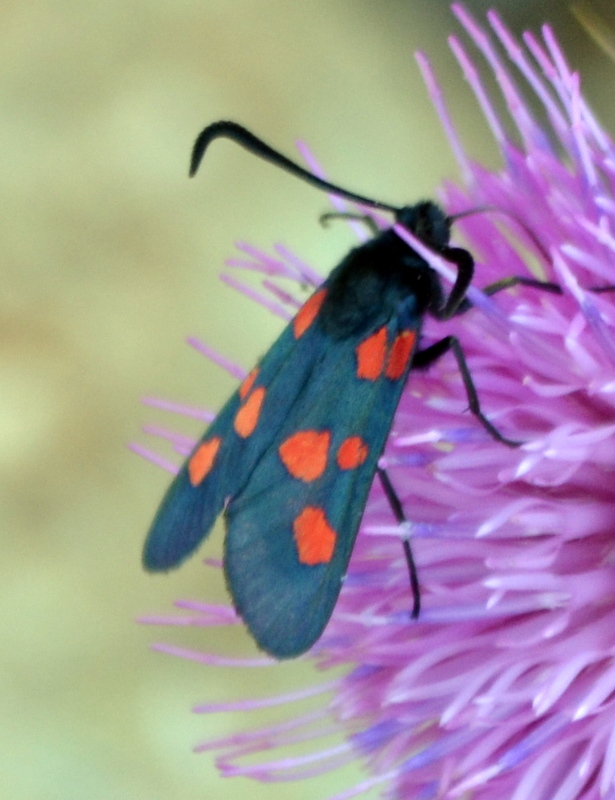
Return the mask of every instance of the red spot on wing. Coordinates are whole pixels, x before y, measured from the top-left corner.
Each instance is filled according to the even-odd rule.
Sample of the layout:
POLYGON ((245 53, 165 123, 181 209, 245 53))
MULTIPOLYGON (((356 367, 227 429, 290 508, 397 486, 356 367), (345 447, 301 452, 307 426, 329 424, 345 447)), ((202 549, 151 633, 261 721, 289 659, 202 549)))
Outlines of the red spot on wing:
POLYGON ((330 562, 334 552, 337 536, 336 532, 330 525, 323 510, 317 507, 307 506, 293 522, 293 531, 300 562, 309 566, 330 562))
POLYGON ((194 486, 199 485, 210 472, 214 464, 215 459, 221 444, 221 437, 215 437, 201 444, 191 456, 188 463, 188 470, 190 482, 194 486))
POLYGON ((322 432, 308 430, 296 433, 286 439, 280 446, 278 450, 281 460, 291 475, 295 478, 308 482, 312 481, 320 477, 325 471, 330 441, 330 433, 326 431, 322 432))
POLYGON ((416 331, 404 331, 397 336, 391 346, 387 363, 385 374, 387 378, 394 380, 401 378, 403 375, 413 351, 416 339, 416 331))
POLYGON ((259 387, 250 394, 237 412, 234 422, 234 427, 239 436, 246 438, 252 434, 258 422, 266 392, 265 387, 259 387))
POLYGON ((250 392, 259 373, 259 368, 255 367, 246 377, 240 386, 238 391, 241 399, 245 399, 250 392))
POLYGON ((340 446, 337 453, 337 460, 338 466, 342 469, 347 470, 355 468, 359 466, 366 460, 369 450, 368 446, 360 436, 351 436, 344 440, 340 446))
POLYGON ((358 345, 355 350, 357 358, 357 376, 362 379, 375 381, 380 376, 385 362, 387 339, 387 332, 386 327, 382 327, 358 345))
POLYGON ((293 327, 294 335, 296 339, 300 338, 313 323, 322 305, 327 291, 323 289, 318 291, 309 298, 296 315, 293 321, 293 327))

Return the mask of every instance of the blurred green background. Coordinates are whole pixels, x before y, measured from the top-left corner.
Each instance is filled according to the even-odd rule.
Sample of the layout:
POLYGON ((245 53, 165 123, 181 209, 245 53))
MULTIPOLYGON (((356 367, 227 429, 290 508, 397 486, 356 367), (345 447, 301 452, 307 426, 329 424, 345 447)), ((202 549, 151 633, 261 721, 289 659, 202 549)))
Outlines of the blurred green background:
MULTIPOLYGON (((218 282, 218 271, 238 238, 266 248, 281 240, 325 274, 352 241, 342 225, 323 231, 316 219, 326 206, 325 197, 228 143, 216 143, 196 181, 186 179, 190 146, 200 127, 219 118, 237 119, 290 155, 296 138, 306 139, 335 182, 398 204, 433 195, 440 181, 457 173, 412 57, 418 47, 430 53, 470 152, 495 165, 498 159, 483 121, 446 47, 446 34, 460 29, 442 0, 150 0, 58 1, 5 0, 0 13, 0 220, 2 259, 0 362, 0 503, 3 575, 0 585, 0 795, 15 800, 216 798, 247 790, 253 798, 325 798, 357 778, 354 770, 299 785, 270 786, 219 779, 209 754, 193 756, 193 744, 253 724, 242 715, 201 717, 188 713, 194 702, 265 695, 319 681, 308 662, 249 672, 209 668, 149 651, 149 642, 164 640, 212 651, 252 655, 255 648, 243 632, 160 630, 135 625, 138 614, 170 611, 174 597, 224 597, 222 586, 207 587, 199 557, 171 576, 153 578, 141 572, 139 548, 169 477, 126 450, 143 423, 170 419, 140 405, 140 396, 152 394, 217 408, 234 386, 232 380, 182 344, 185 335, 197 334, 247 368, 268 347, 281 324, 218 282)), ((614 130, 613 65, 571 15, 567 2, 494 2, 514 30, 552 21, 601 119, 614 130)), ((477 15, 493 4, 467 2, 477 15)), ((185 422, 184 430, 199 434, 201 426, 185 422)), ((206 554, 219 553, 219 533, 206 554)), ((612 16, 607 3, 593 5, 612 16)))

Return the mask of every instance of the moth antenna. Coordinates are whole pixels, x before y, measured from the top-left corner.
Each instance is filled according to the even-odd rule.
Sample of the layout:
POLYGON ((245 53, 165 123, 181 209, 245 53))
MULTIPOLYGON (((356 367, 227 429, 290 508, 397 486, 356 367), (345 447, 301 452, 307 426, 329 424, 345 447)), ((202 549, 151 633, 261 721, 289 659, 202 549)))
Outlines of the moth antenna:
POLYGON ((244 127, 231 121, 218 121, 207 126, 198 136, 193 147, 191 158, 189 176, 193 177, 197 171, 207 148, 214 139, 222 137, 228 138, 263 159, 283 169, 317 188, 369 207, 391 212, 396 214, 400 211, 398 207, 352 192, 322 179, 305 169, 295 162, 272 148, 244 127))
POLYGON ((490 205, 486 205, 473 208, 446 217, 451 225, 458 220, 465 217, 480 213, 499 213, 508 217, 518 224, 532 242, 547 263, 551 260, 549 254, 532 230, 527 226, 514 214, 504 209, 490 205))

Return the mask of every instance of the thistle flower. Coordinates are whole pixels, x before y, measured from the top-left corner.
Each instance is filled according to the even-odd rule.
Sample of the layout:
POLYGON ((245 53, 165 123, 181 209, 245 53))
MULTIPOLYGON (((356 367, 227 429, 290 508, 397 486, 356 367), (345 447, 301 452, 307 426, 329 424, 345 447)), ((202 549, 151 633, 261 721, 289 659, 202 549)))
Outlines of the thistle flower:
MULTIPOLYGON (((589 110, 550 28, 543 27, 541 41, 528 33, 517 43, 494 12, 488 13, 489 35, 458 4, 452 9, 494 73, 515 129, 506 130, 458 38, 449 43, 498 143, 504 167, 490 172, 467 157, 448 115, 439 86, 424 54, 417 59, 461 170, 464 186, 446 185, 440 199, 449 214, 484 208, 454 225, 477 260, 477 282, 482 286, 512 275, 534 277, 559 285, 561 294, 519 285, 490 298, 473 288, 469 294, 474 308, 449 324, 462 341, 484 410, 500 430, 525 444, 513 450, 491 439, 466 410, 467 400, 453 359, 445 358, 426 373, 412 373, 383 458, 405 507, 421 582, 423 609, 419 621, 408 621, 409 591, 399 531, 379 486, 374 484, 339 602, 325 634, 308 655, 322 668, 348 666, 346 676, 281 698, 202 707, 205 711, 289 704, 289 721, 200 746, 219 750, 218 765, 223 775, 246 775, 263 781, 302 778, 359 758, 372 776, 336 797, 341 800, 379 786, 389 797, 555 800, 615 798, 615 539, 615 316, 612 293, 599 290, 615 284, 615 147, 589 110), (300 741, 317 742, 334 728, 347 733, 347 744, 298 758, 269 759, 267 752, 300 741), (326 690, 333 698, 321 713, 293 717, 293 701, 326 690), (520 77, 546 124, 539 123, 514 82, 520 77)), ((229 263, 265 272, 268 297, 251 294, 274 312, 288 319, 299 304, 274 282, 280 278, 318 284, 318 275, 281 247, 274 257, 242 245, 242 258, 229 263)), ((238 624, 233 609, 193 602, 177 604, 192 611, 189 618, 149 618, 149 622, 202 625, 238 624)), ((220 657, 162 648, 207 663, 225 663, 220 657)), ((192 342, 236 375, 238 370, 197 342, 192 342)), ((187 455, 193 443, 173 437, 177 451, 187 455)), ((425 338, 442 336, 442 327, 426 324, 425 338)), ((424 252, 436 270, 446 271, 446 265, 424 252)), ((265 658, 244 662, 263 665, 265 658)))

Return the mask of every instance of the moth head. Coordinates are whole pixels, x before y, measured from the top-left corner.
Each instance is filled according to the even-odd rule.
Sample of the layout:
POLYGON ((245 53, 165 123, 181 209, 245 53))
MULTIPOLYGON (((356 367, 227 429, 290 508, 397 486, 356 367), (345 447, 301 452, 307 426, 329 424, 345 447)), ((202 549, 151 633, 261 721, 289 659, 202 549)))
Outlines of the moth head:
POLYGON ((450 237, 451 220, 437 204, 431 201, 422 201, 414 205, 403 207, 396 212, 396 221, 409 230, 426 245, 432 249, 439 250, 448 245, 450 237))

